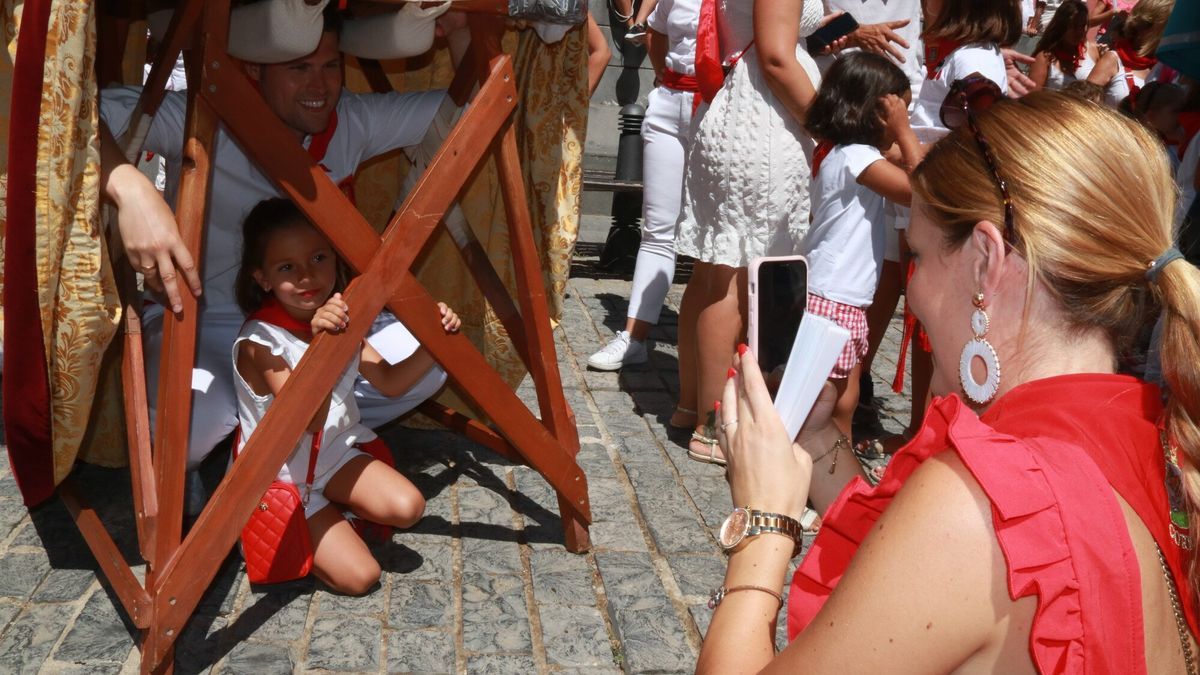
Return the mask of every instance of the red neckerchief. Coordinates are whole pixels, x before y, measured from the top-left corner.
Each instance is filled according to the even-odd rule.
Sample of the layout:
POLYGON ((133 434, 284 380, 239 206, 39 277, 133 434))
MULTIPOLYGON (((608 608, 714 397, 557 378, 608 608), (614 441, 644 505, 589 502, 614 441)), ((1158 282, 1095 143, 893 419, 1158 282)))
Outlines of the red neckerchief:
POLYGON ((696 38, 695 70, 698 87, 702 97, 707 102, 711 102, 722 86, 725 76, 722 63, 716 14, 716 0, 701 0, 696 38))
POLYGON ((274 296, 270 295, 266 298, 261 306, 247 317, 247 321, 256 320, 279 327, 299 335, 307 340, 311 340, 313 336, 310 323, 302 321, 290 315, 274 296))
POLYGON ((1076 50, 1062 49, 1051 50, 1051 54, 1059 64, 1060 69, 1065 73, 1073 76, 1082 62, 1086 52, 1086 48, 1084 44, 1080 44, 1076 50))
POLYGON ((832 142, 826 141, 820 141, 816 146, 814 150, 812 164, 812 175, 815 176, 819 171, 822 163, 835 146, 832 142))
POLYGON ((1132 71, 1147 70, 1154 67, 1158 62, 1157 58, 1153 56, 1140 56, 1128 40, 1119 40, 1113 46, 1125 68, 1132 71))
POLYGON ((928 79, 936 79, 947 57, 963 45, 960 41, 947 38, 943 38, 925 42, 924 48, 928 79))
MULTIPOLYGON (((322 163, 326 155, 332 138, 338 127, 338 116, 336 108, 332 113, 327 127, 319 133, 312 135, 307 151, 316 163, 327 173, 331 173, 330 169, 322 163)), ((352 204, 356 204, 355 189, 355 175, 352 173, 337 183, 337 187, 345 194, 352 204)))

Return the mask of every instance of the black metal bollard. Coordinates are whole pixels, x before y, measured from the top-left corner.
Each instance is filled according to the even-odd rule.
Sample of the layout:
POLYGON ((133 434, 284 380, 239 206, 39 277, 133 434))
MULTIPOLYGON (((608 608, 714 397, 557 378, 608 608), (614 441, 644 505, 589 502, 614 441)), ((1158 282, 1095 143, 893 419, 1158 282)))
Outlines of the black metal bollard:
MULTIPOLYGON (((642 190, 622 190, 613 192, 612 223, 599 262, 600 268, 615 272, 631 272, 635 266, 638 249, 640 245, 640 222, 642 213, 643 195, 642 190)), ((641 183, 642 179, 642 146, 641 129, 646 110, 641 104, 631 103, 622 107, 619 116, 619 136, 614 181, 641 183)))

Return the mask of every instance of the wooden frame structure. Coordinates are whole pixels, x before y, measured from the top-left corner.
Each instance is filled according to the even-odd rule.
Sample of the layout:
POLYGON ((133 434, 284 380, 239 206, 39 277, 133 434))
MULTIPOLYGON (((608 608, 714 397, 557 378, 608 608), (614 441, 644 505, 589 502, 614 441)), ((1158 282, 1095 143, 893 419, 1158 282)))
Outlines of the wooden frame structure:
MULTIPOLYGON (((494 421, 495 429, 428 402, 422 411, 506 457, 536 469, 557 492, 567 549, 580 553, 589 547, 590 508, 586 477, 575 461, 579 446, 573 415, 563 396, 544 289, 520 170, 513 118, 518 99, 510 59, 499 51, 506 4, 503 0, 469 0, 455 6, 470 13, 472 48, 450 91, 460 105, 478 83, 471 104, 380 237, 272 113, 227 51, 230 0, 188 0, 177 11, 130 123, 126 146, 135 155, 161 99, 167 74, 181 51, 187 49, 189 86, 183 167, 176 214, 181 235, 195 259, 200 261, 213 145, 218 122, 328 237, 344 260, 360 273, 343 294, 354 316, 373 316, 387 305, 443 367, 456 391, 494 421), (464 335, 445 336, 432 298, 409 269, 469 179, 489 156, 495 159, 505 204, 518 292, 515 304, 477 241, 468 233, 454 232, 465 262, 507 330, 535 383, 541 419, 535 418, 464 335)), ((165 317, 155 442, 151 448, 137 293, 124 292, 125 326, 123 365, 131 476, 139 546, 149 568, 142 586, 98 517, 68 480, 58 490, 133 623, 143 631, 142 672, 170 672, 175 642, 241 531, 227 524, 245 522, 342 370, 357 350, 371 322, 353 323, 343 335, 319 334, 185 538, 180 538, 190 415, 165 412, 191 410, 191 371, 196 349, 197 301, 185 293, 181 315, 165 317)), ((121 264, 122 290, 131 291, 132 270, 121 264)))

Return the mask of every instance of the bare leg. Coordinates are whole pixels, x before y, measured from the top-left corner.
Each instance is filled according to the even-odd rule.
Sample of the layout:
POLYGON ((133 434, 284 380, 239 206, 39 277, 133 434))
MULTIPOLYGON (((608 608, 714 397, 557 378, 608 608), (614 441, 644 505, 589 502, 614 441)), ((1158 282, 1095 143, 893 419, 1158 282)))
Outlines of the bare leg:
POLYGON ((632 339, 641 341, 645 340, 653 324, 630 317, 626 320, 625 329, 629 333, 632 339))
MULTIPOLYGON (((709 292, 697 317, 696 343, 697 349, 697 383, 699 419, 696 424, 696 432, 711 437, 711 430, 706 429, 707 414, 722 393, 737 345, 745 336, 746 289, 747 273, 746 268, 709 265, 711 280, 708 286, 709 292)), ((708 454, 709 447, 698 441, 692 441, 691 450, 708 454)))
POLYGON ((697 422, 697 413, 699 409, 696 386, 697 368, 697 319, 707 292, 708 281, 713 266, 697 261, 694 266, 692 275, 686 287, 681 301, 677 335, 678 347, 679 381, 680 392, 677 410, 669 422, 673 427, 687 428, 694 426, 697 422))
POLYGON ((900 262, 885 261, 882 268, 880 280, 871 305, 866 312, 869 332, 868 337, 869 348, 862 367, 868 372, 897 307, 901 296, 900 273, 900 262))
POLYGON ((313 570, 317 577, 336 592, 351 595, 361 595, 366 593, 378 582, 381 572, 380 566, 350 523, 343 518, 338 507, 331 503, 307 520, 314 547, 313 570))
POLYGON ((636 15, 633 20, 633 24, 640 24, 645 25, 649 15, 655 8, 658 0, 644 0, 638 9, 636 15))
POLYGON ((323 492, 330 501, 347 506, 356 515, 371 521, 404 529, 415 525, 420 519, 424 511, 425 501, 419 490, 404 476, 384 463, 367 456, 359 456, 344 465, 330 480, 323 492))
POLYGON ((829 382, 834 385, 837 395, 837 400, 834 407, 833 422, 849 440, 851 436, 852 420, 854 411, 858 403, 859 393, 859 377, 862 371, 862 362, 854 366, 848 377, 844 378, 830 378, 829 382))

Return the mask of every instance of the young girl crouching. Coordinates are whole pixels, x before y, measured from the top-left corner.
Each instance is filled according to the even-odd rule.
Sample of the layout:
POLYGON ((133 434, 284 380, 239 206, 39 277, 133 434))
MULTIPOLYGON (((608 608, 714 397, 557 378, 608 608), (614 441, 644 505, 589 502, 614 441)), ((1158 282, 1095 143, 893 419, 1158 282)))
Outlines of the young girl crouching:
POLYGON ((911 97, 909 83, 902 71, 884 57, 859 51, 839 58, 829 70, 807 117, 807 130, 820 141, 814 156, 811 189, 813 221, 801 247, 809 265, 808 312, 831 319, 852 333, 829 379, 839 393, 834 415, 835 424, 849 437, 853 412, 857 404, 862 361, 868 351, 868 330, 865 309, 871 305, 883 266, 887 235, 886 200, 908 207, 912 197, 906 169, 889 162, 884 153, 897 153, 896 161, 909 169, 918 163, 923 150, 908 122, 907 101, 911 97))
MULTIPOLYGON (((407 359, 391 365, 364 339, 360 356, 349 364, 310 423, 305 434, 278 474, 278 479, 295 483, 306 498, 305 514, 313 545, 313 570, 318 577, 336 592, 357 595, 369 591, 380 578, 381 567, 342 513, 343 508, 368 521, 408 529, 420 520, 426 503, 418 489, 394 468, 357 448, 377 438, 361 421, 353 386, 360 372, 382 394, 398 397, 420 380, 435 363, 428 353, 419 347, 407 359), (319 434, 319 448, 312 484, 305 486, 314 434, 319 434)), ((248 440, 305 352, 315 332, 338 333, 349 324, 348 306, 338 292, 342 285, 338 259, 328 239, 308 221, 291 201, 273 198, 257 204, 245 219, 242 262, 235 284, 238 303, 249 316, 233 348, 242 443, 248 440)), ((454 312, 439 302, 445 332, 455 333, 461 324, 454 312)))

